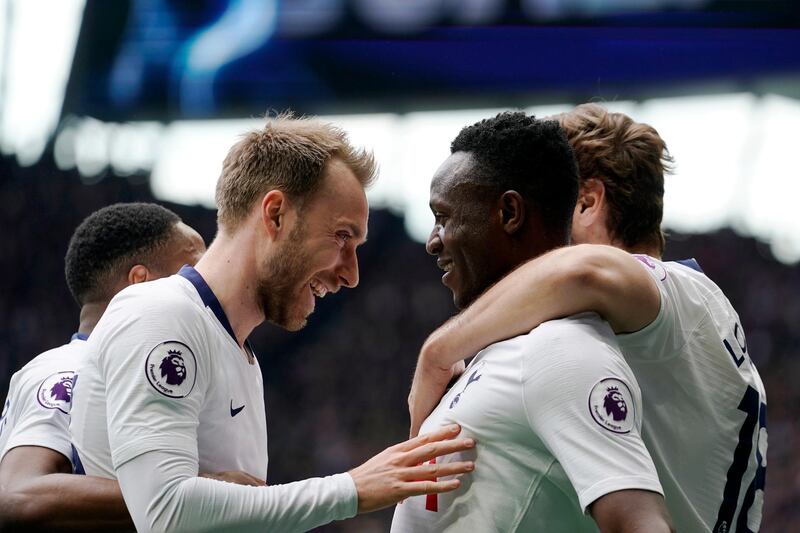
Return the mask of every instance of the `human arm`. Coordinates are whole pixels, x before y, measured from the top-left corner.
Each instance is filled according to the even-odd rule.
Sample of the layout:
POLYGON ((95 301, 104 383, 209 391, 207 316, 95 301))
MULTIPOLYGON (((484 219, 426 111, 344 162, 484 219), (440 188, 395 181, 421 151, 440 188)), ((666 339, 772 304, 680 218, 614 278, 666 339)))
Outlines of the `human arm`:
MULTIPOLYGON (((146 301, 147 312, 139 312, 133 320, 122 307, 110 306, 93 335, 93 342, 98 343, 94 368, 109 394, 105 395, 110 461, 137 529, 141 531, 263 530, 278 531, 303 531, 334 520, 354 516, 358 510, 369 511, 413 494, 453 490, 459 483, 445 482, 433 484, 415 481, 430 476, 425 466, 414 466, 428 458, 468 447, 472 443, 462 439, 428 443, 423 439, 410 450, 394 450, 376 464, 333 476, 264 487, 242 487, 197 477, 204 445, 198 433, 199 426, 214 420, 209 414, 214 391, 220 384, 225 360, 210 352, 208 335, 196 317, 196 307, 177 298, 172 301, 146 301), (171 357, 182 358, 181 375, 174 385, 159 377, 160 366, 170 364, 171 357), (393 497, 390 502, 375 501, 385 493, 393 497), (368 488, 378 483, 378 495, 368 488)), ((220 453, 219 461, 229 464, 241 458, 220 453)), ((458 471, 444 470, 449 475, 468 470, 471 465, 461 464, 458 471)), ((434 441, 456 436, 456 432, 451 431, 434 441)), ((94 383, 81 380, 75 397, 81 398, 81 383, 94 383)), ((263 405, 250 404, 252 410, 263 409, 263 405)), ((91 373, 84 372, 81 378, 93 377, 91 373)))
POLYGON ((222 471, 224 472, 210 473, 200 473, 199 477, 232 483, 244 486, 251 486, 258 487, 267 485, 265 480, 260 479, 248 473, 241 471, 222 471))
MULTIPOLYGON (((577 494, 582 510, 590 509, 602 531, 630 531, 621 526, 662 523, 664 512, 663 507, 644 504, 635 521, 621 521, 619 505, 625 496, 640 497, 649 495, 661 502, 663 493, 653 462, 641 436, 641 394, 632 372, 619 351, 611 329, 596 316, 585 315, 545 324, 524 338, 527 347, 521 370, 526 416, 532 430, 560 464, 577 494)), ((652 500, 643 497, 642 502, 650 504, 652 500)))
MULTIPOLYGON (((133 525, 117 481, 93 476, 73 475, 70 461, 60 453, 42 446, 19 446, 8 451, 0 463, 0 531, 20 529, 51 531, 108 531, 133 530, 133 525)), ((199 474, 204 477, 241 485, 264 486, 266 482, 244 472, 230 471, 211 474, 199 474)))
POLYGON ((419 465, 437 456, 453 453, 475 445, 470 439, 453 439, 460 428, 452 426, 388 448, 362 465, 345 474, 267 487, 242 487, 196 477, 196 460, 190 455, 174 450, 149 452, 124 463, 116 471, 138 531, 198 531, 219 529, 249 531, 306 531, 336 519, 349 518, 360 512, 370 512, 393 504, 410 496, 454 490, 461 484, 458 479, 443 481, 417 481, 471 471, 472 463, 466 462, 443 465, 419 465), (141 471, 147 471, 151 474, 142 478, 141 471))
POLYGON ((663 497, 655 492, 636 490, 622 490, 605 495, 594 502, 590 508, 590 512, 602 533, 674 533, 675 529, 667 512, 663 497))
POLYGON ((659 313, 661 300, 657 284, 633 255, 613 247, 598 245, 577 245, 558 249, 525 263, 490 288, 465 310, 444 324, 430 335, 421 349, 408 401, 411 420, 411 436, 415 435, 424 420, 438 402, 452 377, 458 372, 459 362, 491 344, 529 331, 546 321, 588 311, 598 312, 617 333, 638 331, 653 321, 659 313))
POLYGON ((5 530, 18 529, 52 531, 94 531, 134 529, 127 510, 118 485, 115 481, 97 477, 73 475, 70 461, 62 454, 46 447, 34 446, 19 446, 8 451, 0 463, 0 522, 5 530))

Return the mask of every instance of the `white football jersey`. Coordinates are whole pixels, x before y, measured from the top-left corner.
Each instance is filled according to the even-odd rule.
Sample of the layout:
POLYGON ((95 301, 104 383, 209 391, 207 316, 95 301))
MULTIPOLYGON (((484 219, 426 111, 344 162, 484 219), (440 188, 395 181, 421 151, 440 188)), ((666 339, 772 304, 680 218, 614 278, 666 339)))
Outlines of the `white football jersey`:
POLYGON ((40 446, 54 450, 72 461, 72 452, 68 428, 72 394, 74 373, 80 364, 86 349, 86 335, 74 334, 70 343, 40 354, 12 376, 7 397, 0 416, 0 461, 11 448, 22 446, 40 446))
POLYGON ((396 533, 412 533, 449 531, 574 533, 598 529, 585 510, 593 501, 610 492, 626 489, 641 489, 662 493, 655 469, 640 436, 642 409, 640 391, 632 373, 618 349, 611 328, 594 313, 544 323, 530 333, 492 345, 480 351, 423 424, 422 434, 454 421, 462 426, 461 436, 476 438, 476 449, 439 458, 446 462, 475 459, 476 469, 462 479, 462 487, 450 493, 410 498, 397 506, 391 530, 396 533))
POLYGON ((79 460, 87 474, 115 479, 115 468, 148 451, 178 448, 198 460, 200 472, 244 471, 266 481, 268 464, 266 422, 261 370, 254 357, 250 361, 239 346, 220 303, 197 271, 185 266, 177 275, 128 287, 115 296, 90 337, 85 362, 77 374, 70 430, 79 460))
POLYGON ((745 532, 759 530, 763 505, 767 442, 765 389, 750 356, 740 318, 718 286, 704 275, 695 261, 664 262, 645 256, 636 256, 656 281, 661 295, 661 308, 654 322, 636 333, 617 336, 619 344, 643 391, 645 412, 643 436, 657 468, 665 493, 668 508, 678 532, 745 532))

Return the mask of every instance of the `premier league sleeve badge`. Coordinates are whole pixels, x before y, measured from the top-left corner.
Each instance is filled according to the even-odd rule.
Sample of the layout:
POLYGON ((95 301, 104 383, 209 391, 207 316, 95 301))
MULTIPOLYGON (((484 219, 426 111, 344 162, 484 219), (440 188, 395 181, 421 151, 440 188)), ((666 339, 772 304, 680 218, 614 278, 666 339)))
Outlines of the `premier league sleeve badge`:
POLYGON ((150 385, 161 394, 170 398, 183 398, 189 395, 194 388, 197 372, 197 365, 195 356, 188 346, 178 341, 167 341, 159 344, 152 349, 145 360, 145 374, 150 385))
POLYGON ((635 419, 635 405, 634 398, 627 384, 617 378, 606 378, 597 383, 591 390, 589 398, 589 410, 594 421, 602 427, 614 433, 625 434, 629 433, 633 428, 635 419))
POLYGON ((74 376, 74 372, 70 371, 65 371, 52 374, 43 381, 37 392, 37 401, 43 408, 50 409, 56 409, 66 414, 70 414, 72 395, 72 391, 74 376))

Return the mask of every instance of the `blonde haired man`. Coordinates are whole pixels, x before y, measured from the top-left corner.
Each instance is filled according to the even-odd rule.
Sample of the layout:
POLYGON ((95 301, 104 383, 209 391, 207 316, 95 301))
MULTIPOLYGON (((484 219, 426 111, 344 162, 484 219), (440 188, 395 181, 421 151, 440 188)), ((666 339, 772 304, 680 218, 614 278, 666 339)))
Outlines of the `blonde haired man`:
POLYGON ((377 173, 372 156, 351 146, 342 130, 319 121, 281 116, 241 139, 226 156, 217 188, 219 234, 195 268, 187 267, 171 278, 123 291, 111 304, 90 339, 88 362, 79 373, 71 426, 78 457, 89 474, 117 478, 138 531, 270 530, 305 531, 334 520, 382 508, 410 495, 454 490, 460 481, 417 481, 472 470, 471 461, 440 469, 417 465, 443 453, 472 447, 471 439, 451 439, 459 432, 456 426, 394 446, 348 473, 267 487, 242 487, 197 477, 197 471, 240 470, 267 479, 266 421, 261 370, 246 337, 265 319, 289 330, 301 329, 314 309, 315 299, 358 284, 357 247, 365 241, 368 211, 364 189, 377 173))

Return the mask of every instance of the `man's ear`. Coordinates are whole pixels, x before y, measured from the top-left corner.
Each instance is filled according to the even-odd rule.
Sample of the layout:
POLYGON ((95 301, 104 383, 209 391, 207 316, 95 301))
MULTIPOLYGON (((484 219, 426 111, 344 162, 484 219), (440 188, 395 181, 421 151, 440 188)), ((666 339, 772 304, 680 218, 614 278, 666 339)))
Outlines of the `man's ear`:
POLYGON ((504 231, 510 235, 515 234, 524 224, 526 213, 524 200, 518 192, 513 190, 509 190, 502 194, 500 201, 500 208, 501 220, 504 231))
POLYGON ((154 279, 147 267, 141 264, 135 264, 129 271, 127 277, 127 281, 129 285, 131 285, 147 281, 154 279))
POLYGON ((279 190, 272 190, 265 195, 262 199, 261 206, 261 220, 265 230, 274 241, 284 226, 286 221, 285 217, 288 206, 288 200, 285 194, 279 190))
POLYGON ((600 217, 604 216, 605 204, 605 185, 600 179, 592 178, 581 181, 573 219, 583 227, 587 227, 599 221, 600 217))

